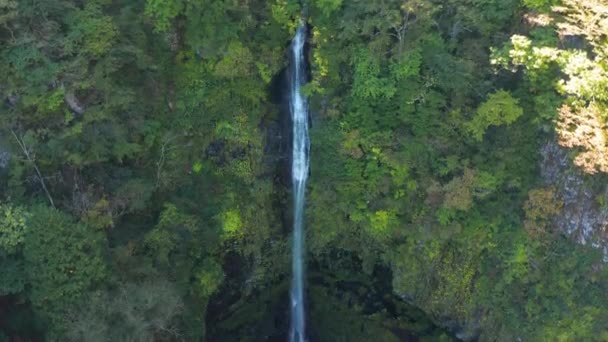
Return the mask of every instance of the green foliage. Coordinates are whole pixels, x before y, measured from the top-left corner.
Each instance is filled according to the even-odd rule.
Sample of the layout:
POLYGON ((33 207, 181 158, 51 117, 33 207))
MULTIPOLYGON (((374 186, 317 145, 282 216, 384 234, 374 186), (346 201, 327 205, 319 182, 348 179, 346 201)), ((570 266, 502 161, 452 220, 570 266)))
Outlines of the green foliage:
POLYGON ((561 6, 554 6, 550 13, 544 14, 544 28, 531 31, 529 36, 513 35, 510 42, 494 53, 496 57, 493 62, 504 68, 522 69, 532 91, 532 100, 539 115, 544 120, 558 118, 551 123, 559 137, 559 144, 566 148, 581 147, 583 151, 575 157, 574 163, 585 172, 593 174, 598 171, 606 172, 605 160, 603 152, 605 129, 600 128, 605 119, 598 108, 605 106, 608 100, 608 73, 604 63, 599 62, 606 53, 608 47, 601 32, 605 31, 605 24, 595 19, 606 15, 606 8, 596 2, 591 3, 577 0, 563 0, 561 6), (572 44, 573 37, 578 37, 576 44, 572 44))
POLYGON ((118 37, 118 30, 111 17, 104 15, 99 4, 91 2, 86 5, 84 9, 77 11, 69 21, 72 26, 72 29, 67 37, 66 53, 81 53, 88 54, 94 58, 99 57, 107 53, 114 44, 118 37))
POLYGON ((400 56, 398 60, 393 64, 391 64, 390 69, 392 75, 396 80, 400 81, 406 79, 410 77, 414 77, 419 75, 423 57, 420 49, 412 49, 414 50, 409 50, 400 56))
POLYGON ((271 7, 272 11, 272 18, 278 23, 282 26, 287 28, 293 31, 299 22, 299 18, 301 10, 301 6, 298 1, 286 0, 275 0, 271 7))
POLYGON ((5 78, 0 84, 3 106, 0 110, 2 146, 11 153, 7 182, 0 185, 6 198, 12 199, 11 212, 1 230, 1 295, 14 295, 7 303, 9 313, 33 306, 35 313, 23 320, 26 327, 42 322, 35 330, 51 340, 132 340, 169 339, 177 337, 169 331, 181 329, 179 339, 203 340, 206 305, 222 284, 224 257, 232 252, 248 260, 240 265, 242 274, 251 274, 247 292, 287 273, 275 197, 284 196, 271 180, 276 166, 267 160, 266 126, 278 116, 278 106, 273 104, 266 89, 285 66, 284 46, 300 16, 300 2, 140 1, 121 3, 99 0, 76 3, 55 0, 39 2, 0 1, 0 68, 5 78), (131 308, 108 298, 122 295, 119 284, 140 284, 152 292, 147 298, 135 292, 132 285, 126 290, 136 303, 131 308), (166 277, 175 281, 170 292, 142 282, 142 278, 166 277), (56 211, 35 206, 45 195, 44 186, 55 201, 56 211), (170 298, 179 298, 184 305, 174 312, 168 304, 166 315, 160 308, 170 298), (16 216, 34 205, 31 219, 22 226, 16 216), (154 325, 172 314, 170 325, 154 325), (91 307, 78 309, 90 297, 91 307), (112 249, 105 249, 105 239, 112 241, 112 249), (281 239, 270 247, 269 239, 281 239), (154 299, 154 292, 167 298, 154 299), (58 234, 52 237, 44 226, 58 234))
POLYGON ((23 291, 26 283, 26 278, 23 261, 21 257, 21 251, 25 242, 28 226, 27 221, 30 215, 22 207, 15 207, 10 204, 0 204, 0 273, 3 275, 0 278, 0 296, 11 294, 17 294, 23 291))
POLYGON ((370 225, 371 235, 377 237, 381 238, 385 238, 389 236, 390 230, 394 228, 398 221, 394 213, 389 212, 384 210, 379 210, 374 213, 370 218, 370 225))
POLYGON ((475 181, 475 171, 468 169, 466 169, 462 177, 455 177, 454 179, 444 186, 445 195, 444 206, 449 209, 453 209, 465 211, 471 209, 473 198, 473 189, 475 181))
POLYGON ((162 279, 155 279, 137 283, 120 284, 117 289, 110 291, 97 291, 93 293, 80 305, 69 313, 65 336, 68 341, 81 341, 85 339, 89 341, 125 340, 136 341, 147 341, 161 336, 165 338, 174 338, 178 336, 180 331, 177 319, 184 309, 184 303, 174 284, 162 279))
POLYGON ((489 95, 487 100, 479 106, 473 119, 469 124, 469 129, 471 133, 476 140, 481 141, 488 127, 493 126, 508 125, 514 122, 523 115, 523 110, 519 105, 519 101, 511 96, 509 92, 501 90, 489 95))
POLYGON ((0 270, 3 276, 0 279, 0 296, 2 296, 21 293, 25 288, 27 281, 26 275, 24 271, 24 266, 23 261, 13 257, 2 257, 0 260, 0 270))
POLYGON ((308 261, 338 278, 321 280, 313 271, 308 278, 314 331, 324 331, 313 340, 393 340, 410 330, 423 335, 433 331, 428 320, 409 316, 399 309, 403 298, 424 310, 435 322, 461 327, 460 338, 485 341, 544 340, 602 340, 607 330, 606 274, 599 250, 574 244, 552 223, 563 208, 559 188, 540 188, 539 151, 557 126, 559 137, 594 157, 605 155, 603 140, 608 99, 604 8, 582 0, 538 0, 343 1, 335 0, 213 1, 22 1, 0 0, 0 95, 0 147, 12 154, 8 166, 0 168, 3 203, 0 207, 0 292, 4 313, 0 329, 11 340, 43 339, 60 341, 249 340, 278 331, 274 317, 287 290, 290 250, 284 222, 290 194, 279 176, 288 153, 279 118, 286 44, 304 16, 311 25, 308 40, 311 78, 304 91, 310 96, 312 148, 306 219, 308 261), (57 209, 39 206, 48 199, 45 188, 57 209), (375 279, 364 286, 359 281, 368 274, 375 279), (343 316, 341 320, 325 319, 336 312, 343 316))
POLYGON ((145 14, 154 18, 155 22, 155 30, 158 32, 163 32, 167 31, 170 27, 172 20, 182 12, 185 6, 183 2, 181 1, 153 0, 147 0, 146 3, 145 14))
POLYGON ((46 319, 53 321, 61 318, 60 313, 83 298, 86 292, 93 288, 101 285, 106 278, 108 271, 104 257, 105 240, 102 234, 80 223, 76 223, 66 215, 52 208, 39 206, 32 208, 30 221, 24 244, 23 253, 28 281, 31 293, 29 297, 36 310, 44 314, 46 319))
POLYGON ((200 270, 198 272, 196 276, 197 280, 197 290, 201 295, 205 297, 209 297, 216 292, 224 279, 224 275, 223 271, 221 267, 218 263, 211 259, 205 259, 200 270))
POLYGON ((216 64, 214 74, 219 77, 232 78, 240 76, 249 76, 251 72, 253 62, 250 51, 239 42, 231 42, 228 46, 225 56, 216 64))
MULTIPOLYGON (((590 276, 589 271, 567 273, 574 264, 598 257, 575 249, 563 254, 573 264, 557 268, 549 264, 557 245, 566 249, 575 245, 553 235, 524 234, 542 225, 546 233, 554 230, 551 217, 560 209, 559 201, 528 197, 528 191, 539 184, 537 157, 548 125, 567 94, 590 100, 588 91, 593 84, 600 98, 603 93, 603 71, 573 53, 559 52, 560 37, 546 27, 530 28, 531 39, 515 35, 504 49, 493 49, 491 56, 485 53, 504 32, 515 29, 520 9, 518 1, 481 1, 443 1, 440 6, 423 1, 372 3, 343 2, 327 17, 321 3, 311 6, 313 26, 313 112, 319 113, 313 129, 311 189, 309 195, 308 245, 314 259, 332 263, 332 247, 357 254, 364 264, 390 263, 394 292, 424 308, 440 321, 459 321, 465 338, 485 340, 533 339, 555 320, 562 316, 563 303, 550 297, 559 288, 572 288, 572 278, 590 276), (525 71, 521 79, 494 70, 492 64, 525 71), (566 76, 561 84, 555 79, 561 70, 566 76), (527 207, 534 218, 524 216, 527 207), (593 81, 587 72, 599 75, 593 81), (484 312, 481 322, 475 312, 484 312)), ((584 308, 594 297, 572 289, 576 294, 568 300, 572 307, 584 308)), ((549 2, 528 2, 523 5, 546 9, 549 2)), ((582 323, 581 330, 598 329, 582 323)), ((590 285, 591 293, 601 288, 590 285)))
POLYGON ((548 9, 550 6, 558 4, 560 2, 557 0, 523 0, 523 4, 528 7, 534 9, 540 9, 540 10, 544 9, 548 9))
POLYGON ((150 249, 150 253, 158 262, 164 266, 169 266, 170 258, 171 253, 177 248, 180 241, 180 237, 184 234, 192 234, 197 228, 198 223, 195 217, 180 212, 174 204, 165 204, 163 211, 161 212, 158 224, 148 233, 145 240, 146 246, 150 249))
POLYGON ((64 102, 65 90, 60 88, 55 91, 49 95, 47 100, 39 105, 38 110, 45 112, 54 112, 61 108, 64 102))
POLYGON ((17 3, 16 1, 8 0, 2 0, 0 3, 1 14, 0 15, 0 23, 1 25, 5 25, 13 19, 17 17, 18 13, 15 9, 17 8, 17 3))
POLYGON ((203 165, 202 164, 200 161, 198 161, 194 163, 192 169, 195 173, 200 173, 202 170, 203 165))
POLYGON ((373 57, 370 53, 362 49, 356 56, 354 60, 354 65, 353 88, 352 92, 354 96, 362 100, 384 98, 390 98, 395 94, 396 90, 390 79, 380 77, 380 64, 378 60, 373 57))
POLYGON ((231 209, 222 213, 219 217, 221 224, 224 236, 227 238, 235 238, 243 235, 243 231, 242 233, 243 224, 241 219, 241 215, 238 209, 231 209))
POLYGON ((513 16, 513 12, 517 9, 519 2, 518 0, 472 0, 471 3, 477 10, 476 12, 470 11, 471 15, 477 15, 476 17, 472 16, 470 18, 483 33, 488 34, 491 32, 498 30, 505 25, 509 23, 513 16))
POLYGON ((18 252, 21 248, 24 242, 27 229, 26 221, 30 215, 19 207, 14 207, 9 204, 0 204, 0 255, 6 256, 18 252))
POLYGON ((318 7, 325 16, 328 16, 335 11, 340 7, 343 1, 341 0, 314 0, 315 7, 318 7))
POLYGON ((504 280, 508 285, 516 279, 520 281, 524 281, 527 277, 529 270, 530 265, 527 248, 524 243, 520 242, 520 243, 515 245, 511 255, 506 261, 507 265, 506 266, 507 271, 504 276, 504 280))

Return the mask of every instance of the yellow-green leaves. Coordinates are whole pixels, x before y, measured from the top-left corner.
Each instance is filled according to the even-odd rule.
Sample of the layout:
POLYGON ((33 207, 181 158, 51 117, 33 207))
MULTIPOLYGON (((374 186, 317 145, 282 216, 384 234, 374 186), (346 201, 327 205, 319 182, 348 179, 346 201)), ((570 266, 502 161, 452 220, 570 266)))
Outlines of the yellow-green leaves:
POLYGON ((324 15, 328 16, 340 7, 343 1, 344 0, 313 0, 314 4, 324 15))
POLYGON ((101 229, 106 229, 112 227, 114 224, 111 211, 110 202, 106 198, 102 198, 94 204, 95 205, 82 215, 81 220, 88 225, 94 228, 101 229))
POLYGON ((393 77, 397 80, 401 80, 405 79, 409 77, 418 76, 419 74, 422 63, 422 52, 420 48, 409 50, 399 57, 397 61, 390 65, 390 71, 393 77))
POLYGON ((489 95, 487 100, 479 106, 473 119, 468 126, 471 133, 476 140, 481 141, 485 132, 489 126, 493 126, 508 125, 516 121, 519 117, 523 115, 523 110, 519 105, 518 100, 512 97, 508 91, 501 90, 489 95))
POLYGON ((574 95, 578 98, 608 100, 608 72, 599 59, 591 59, 586 51, 578 50, 561 50, 556 47, 542 46, 534 46, 529 37, 514 35, 511 39, 511 44, 504 49, 494 51, 492 63, 506 67, 511 63, 515 67, 521 66, 525 68, 528 77, 533 81, 540 81, 542 77, 546 77, 545 73, 553 66, 559 67, 567 77, 558 81, 556 88, 563 94, 574 95))
POLYGON ((208 297, 212 295, 218 289, 222 282, 224 278, 224 274, 221 266, 214 260, 209 258, 204 260, 201 269, 196 273, 197 287, 198 292, 204 297, 208 297))
POLYGON ((53 92, 49 94, 45 101, 39 103, 38 109, 45 112, 55 112, 63 105, 65 92, 63 88, 58 88, 53 92))
MULTIPOLYGON (((535 35, 536 30, 531 32, 531 38, 519 35, 512 36, 511 42, 499 50, 494 51, 492 62, 503 67, 511 67, 514 71, 521 68, 531 84, 530 90, 536 95, 532 100, 539 119, 558 119, 553 121, 560 145, 569 148, 583 148, 574 159, 574 163, 587 173, 607 172, 605 115, 608 99, 608 68, 604 57, 608 48, 604 38, 606 26, 605 19, 608 11, 602 3, 597 1, 563 0, 563 6, 554 7, 552 13, 554 35, 560 38, 560 46, 546 34, 535 35)), ((471 123, 471 130, 478 140, 484 127, 471 123)), ((529 1, 525 3, 536 8, 544 6, 552 1, 529 1)), ((512 106, 503 106, 505 113, 516 111, 507 108, 512 106)))
POLYGON ((523 4, 528 7, 534 9, 545 9, 553 5, 557 4, 560 0, 523 0, 523 4))
POLYGON ((608 101, 608 71, 606 65, 600 60, 593 60, 589 58, 586 52, 578 50, 568 51, 563 53, 562 70, 569 77, 559 81, 558 89, 562 94, 573 95, 582 100, 595 100, 608 101))
POLYGON ((0 207, 0 256, 17 252, 21 247, 24 241, 25 232, 27 228, 26 223, 26 219, 28 218, 29 214, 19 207, 14 207, 8 204, 2 204, 0 207))
POLYGON ((68 40, 66 46, 66 51, 77 53, 81 52, 89 55, 92 57, 99 57, 107 53, 117 40, 118 36, 118 29, 111 17, 104 14, 101 7, 98 4, 93 3, 86 5, 83 10, 76 11, 72 19, 72 30, 68 36, 68 40))
POLYGON ((243 224, 240 213, 237 209, 230 209, 220 214, 221 225, 223 233, 226 238, 236 238, 243 235, 243 224))
POLYGON ((158 32, 163 32, 168 31, 171 25, 172 20, 184 9, 184 5, 183 1, 179 0, 147 0, 146 4, 145 13, 148 16, 152 17, 155 21, 155 30, 158 32))
POLYGON ((524 280, 529 270, 529 260, 527 248, 526 244, 522 241, 515 244, 513 247, 512 253, 509 259, 505 260, 508 266, 507 271, 504 276, 505 280, 508 284, 516 280, 524 280))
POLYGON ((171 253, 178 247, 178 243, 183 236, 193 234, 197 228, 198 222, 194 216, 188 215, 182 212, 173 204, 166 204, 161 214, 157 225, 145 236, 145 243, 156 260, 165 266, 169 265, 171 253))
POLYGON ((299 1, 287 0, 277 0, 271 5, 272 18, 280 25, 288 29, 293 32, 299 23, 299 19, 301 14, 301 7, 299 1))
POLYGON ((354 96, 363 100, 372 100, 380 98, 391 98, 396 92, 396 88, 393 80, 389 78, 381 76, 381 65, 379 59, 372 56, 370 52, 362 49, 354 58, 354 76, 352 92, 354 96))
POLYGON ((516 71, 520 67, 525 68, 529 77, 534 81, 538 81, 544 74, 560 57, 560 50, 554 47, 541 45, 538 46, 534 45, 531 39, 525 36, 519 35, 513 35, 509 44, 505 45, 500 49, 492 49, 492 53, 491 64, 516 71))
POLYGON ((197 161, 193 164, 192 169, 192 171, 197 174, 198 174, 202 171, 203 165, 201 161, 197 161))
POLYGON ((226 52, 224 56, 215 66, 214 75, 221 77, 229 78, 242 77, 247 77, 251 75, 253 60, 252 55, 248 48, 238 41, 234 41, 229 44, 226 52))
MULTIPOLYGON (((560 145, 567 147, 582 146, 589 151, 578 155, 575 164, 582 166, 584 171, 594 173, 596 169, 605 168, 605 156, 603 136, 605 135, 604 120, 598 113, 604 112, 608 98, 608 68, 605 62, 608 46, 604 38, 607 26, 605 18, 608 12, 602 1, 572 0, 560 1, 561 5, 553 7, 551 13, 546 15, 554 30, 552 37, 548 28, 532 30, 529 37, 518 35, 511 36, 511 42, 493 53, 492 63, 516 70, 521 68, 531 84, 530 90, 536 95, 533 99, 537 113, 541 119, 552 119, 558 117, 556 129, 560 137, 560 145)), ((547 8, 558 1, 544 0, 527 0, 523 3, 532 8, 547 8)))
POLYGON ((370 232, 373 236, 380 237, 385 237, 389 236, 391 230, 399 223, 394 212, 385 210, 378 210, 370 216, 370 232))
POLYGON ((258 71, 258 73, 264 82, 268 84, 271 82, 273 74, 271 68, 267 64, 259 62, 255 62, 255 65, 258 71))

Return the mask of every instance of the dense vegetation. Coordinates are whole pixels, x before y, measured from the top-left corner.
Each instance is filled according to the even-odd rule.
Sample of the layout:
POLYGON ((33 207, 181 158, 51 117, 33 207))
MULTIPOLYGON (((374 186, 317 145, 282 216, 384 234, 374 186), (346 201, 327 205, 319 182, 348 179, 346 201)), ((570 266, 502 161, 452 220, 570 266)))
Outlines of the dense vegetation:
MULTIPOLYGON (((287 62, 285 50, 303 11, 310 25, 309 50, 311 81, 305 88, 311 102, 312 131, 311 172, 307 211, 307 237, 311 336, 320 341, 395 341, 403 333, 447 340, 451 337, 430 327, 429 318, 461 338, 489 341, 571 341, 608 339, 608 276, 601 248, 578 244, 554 226, 554 218, 563 208, 559 196, 539 177, 540 148, 550 140, 570 149, 573 166, 589 174, 587 183, 602 183, 608 170, 608 148, 605 139, 608 116, 608 5, 605 0, 311 0, 304 7, 292 0, 86 0, 0 0, 0 90, 3 102, 0 113, 0 340, 133 341, 265 340, 285 329, 289 264, 289 185, 284 180, 287 139, 280 91, 287 62)), ((605 195, 597 202, 606 207, 605 195)))

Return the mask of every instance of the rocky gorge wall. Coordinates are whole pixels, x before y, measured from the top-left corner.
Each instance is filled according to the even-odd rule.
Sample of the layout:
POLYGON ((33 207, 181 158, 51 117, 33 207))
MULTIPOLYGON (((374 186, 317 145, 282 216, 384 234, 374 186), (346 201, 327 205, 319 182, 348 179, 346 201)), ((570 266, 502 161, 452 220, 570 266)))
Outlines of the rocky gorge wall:
POLYGON ((540 166, 542 179, 545 185, 555 189, 557 198, 563 202, 563 207, 560 214, 556 215, 553 219, 554 226, 580 244, 590 244, 594 247, 602 250, 604 255, 604 261, 608 262, 608 188, 605 182, 605 175, 586 175, 572 164, 569 151, 561 147, 554 141, 549 141, 541 148, 540 152, 542 157, 540 166))

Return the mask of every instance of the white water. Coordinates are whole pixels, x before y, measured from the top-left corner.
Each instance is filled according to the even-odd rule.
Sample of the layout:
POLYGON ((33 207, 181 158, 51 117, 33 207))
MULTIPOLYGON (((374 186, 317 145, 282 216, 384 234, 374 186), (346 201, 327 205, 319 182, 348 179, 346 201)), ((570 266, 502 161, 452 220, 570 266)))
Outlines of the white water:
POLYGON ((290 342, 302 342, 306 341, 305 328, 304 285, 304 219, 305 191, 309 170, 309 152, 308 117, 308 102, 301 92, 301 86, 305 83, 306 79, 304 56, 304 44, 306 36, 306 27, 302 24, 297 30, 291 46, 292 59, 291 64, 290 109, 293 126, 292 171, 292 185, 294 200, 294 217, 292 259, 291 310, 290 342))

